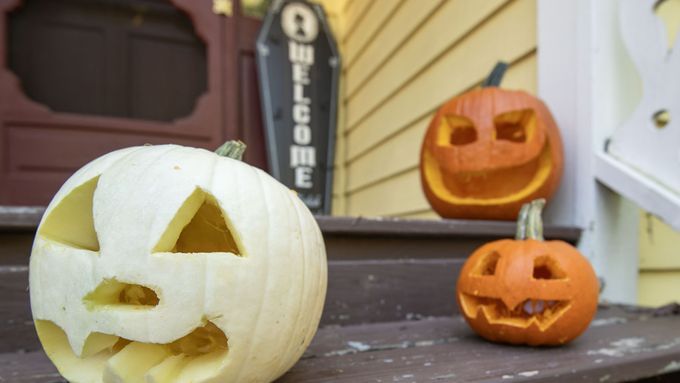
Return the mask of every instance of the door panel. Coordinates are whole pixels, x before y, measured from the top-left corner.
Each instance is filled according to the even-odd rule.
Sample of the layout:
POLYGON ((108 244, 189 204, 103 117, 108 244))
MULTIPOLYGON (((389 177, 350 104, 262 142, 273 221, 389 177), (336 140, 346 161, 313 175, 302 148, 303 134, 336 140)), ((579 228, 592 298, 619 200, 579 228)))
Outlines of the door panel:
POLYGON ((242 1, 235 1, 236 8, 234 14, 238 15, 236 19, 238 26, 237 57, 239 68, 240 84, 238 112, 239 116, 239 135, 249 145, 244 158, 247 162, 264 170, 268 170, 263 122, 261 109, 257 71, 255 56, 256 41, 262 21, 257 18, 249 16, 242 11, 242 1))
MULTIPOLYGON (((194 46, 174 29, 183 27, 174 23, 152 22, 168 8, 160 1, 122 1, 96 0, 112 4, 131 3, 140 9, 141 16, 114 14, 105 16, 117 22, 120 16, 133 25, 120 37, 121 28, 105 28, 95 19, 84 20, 70 9, 57 27, 44 18, 38 24, 50 28, 50 37, 45 46, 20 49, 8 34, 8 13, 21 6, 21 0, 0 0, 0 56, 7 57, 8 45, 15 44, 10 60, 28 60, 27 75, 16 76, 6 61, 0 68, 0 204, 44 205, 72 172, 94 158, 112 150, 133 145, 171 143, 214 149, 228 137, 239 137, 237 107, 239 88, 237 65, 235 21, 213 13, 211 1, 173 0, 172 4, 188 15, 196 34, 205 44, 205 75, 199 70, 200 52, 192 52, 194 46), (35 85, 30 81, 55 83, 54 88, 43 89, 42 103, 32 99, 24 91, 35 85), (150 24, 164 27, 134 30, 134 24, 144 25, 145 20, 150 24), (109 66, 121 66, 125 76, 116 76, 109 66), (113 41, 113 50, 101 41, 113 41), (184 95, 194 93, 192 97, 178 97, 179 92, 184 95), (60 68, 60 72, 51 71, 54 66, 60 68), (158 10, 153 17, 150 9, 158 10)), ((72 4, 92 4, 93 0, 81 1, 72 0, 72 4)), ((53 6, 63 2, 48 1, 53 6)))

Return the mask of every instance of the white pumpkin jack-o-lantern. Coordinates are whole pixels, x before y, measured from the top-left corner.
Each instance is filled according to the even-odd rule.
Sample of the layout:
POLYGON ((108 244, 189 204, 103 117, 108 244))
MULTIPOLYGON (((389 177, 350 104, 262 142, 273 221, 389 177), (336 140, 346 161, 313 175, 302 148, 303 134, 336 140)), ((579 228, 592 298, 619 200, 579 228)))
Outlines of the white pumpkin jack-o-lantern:
POLYGON ((298 360, 316 332, 325 296, 327 275, 324 241, 313 217, 295 194, 263 172, 244 163, 200 149, 165 145, 135 147, 112 152, 83 167, 65 183, 48 207, 38 230, 30 261, 30 286, 31 304, 38 334, 47 354, 65 378, 77 382, 261 382, 275 380, 298 360))

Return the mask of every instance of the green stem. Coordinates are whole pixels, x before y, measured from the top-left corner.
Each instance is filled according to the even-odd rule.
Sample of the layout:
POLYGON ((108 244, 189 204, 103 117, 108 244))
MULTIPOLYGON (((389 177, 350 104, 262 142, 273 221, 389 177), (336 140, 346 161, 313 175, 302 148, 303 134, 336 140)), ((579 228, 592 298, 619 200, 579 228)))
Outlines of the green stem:
POLYGON ((527 220, 530 207, 530 203, 526 203, 522 205, 519 213, 517 221, 517 226, 515 240, 525 240, 527 236, 527 220))
POLYGON ((519 213, 517 221, 516 240, 521 240, 532 239, 540 241, 544 241, 543 234, 543 224, 541 216, 542 210, 545 205, 545 199, 541 198, 532 201, 528 203, 523 204, 519 213))
POLYGON ((246 149, 246 144, 239 140, 230 140, 221 145, 215 152, 218 155, 238 160, 242 160, 243 155, 246 149))
POLYGON ((545 199, 541 198, 532 201, 527 222, 528 238, 540 241, 544 241, 543 233, 542 210, 545 205, 545 199))
POLYGON ((499 87, 502 81, 504 75, 508 67, 507 63, 500 61, 495 65, 492 71, 486 79, 482 84, 482 87, 499 87))

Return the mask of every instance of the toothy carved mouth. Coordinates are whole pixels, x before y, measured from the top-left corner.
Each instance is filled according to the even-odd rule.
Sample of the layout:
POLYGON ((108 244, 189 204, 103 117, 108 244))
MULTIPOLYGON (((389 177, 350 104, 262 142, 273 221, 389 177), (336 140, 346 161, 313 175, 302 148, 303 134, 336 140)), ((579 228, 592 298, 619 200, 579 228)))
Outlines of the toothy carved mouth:
POLYGON ((451 203, 488 205, 493 204, 502 204, 523 199, 538 190, 548 179, 553 169, 552 152, 550 146, 547 142, 539 157, 522 166, 483 172, 461 172, 452 177, 446 177, 442 172, 432 154, 426 151, 423 156, 424 166, 424 174, 433 191, 438 198, 451 203))
POLYGON ((47 353, 59 368, 61 374, 75 381, 129 381, 166 382, 168 377, 180 376, 177 381, 201 381, 198 377, 215 370, 227 356, 229 347, 226 335, 211 321, 169 344, 157 344, 134 341, 113 335, 92 332, 86 341, 81 356, 76 355, 71 348, 65 332, 53 322, 45 320, 36 320, 35 325, 47 353))
POLYGON ((475 296, 461 292, 459 296, 462 307, 468 317, 476 318, 480 310, 490 324, 501 324, 515 327, 526 328, 534 324, 542 331, 548 328, 558 319, 564 314, 571 305, 569 301, 563 300, 548 300, 550 301, 528 299, 512 308, 508 308, 503 301, 499 299, 475 296))

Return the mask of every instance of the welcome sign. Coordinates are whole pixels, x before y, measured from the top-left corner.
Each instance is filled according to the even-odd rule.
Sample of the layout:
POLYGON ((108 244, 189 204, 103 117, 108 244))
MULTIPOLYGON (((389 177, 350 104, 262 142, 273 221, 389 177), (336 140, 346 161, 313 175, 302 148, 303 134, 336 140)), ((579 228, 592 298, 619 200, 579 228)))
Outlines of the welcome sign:
POLYGON ((257 40, 257 59, 262 106, 264 117, 269 167, 272 175, 297 193, 314 214, 330 214, 333 164, 337 110, 337 98, 340 61, 335 42, 327 23, 323 9, 319 5, 300 0, 280 0, 273 3, 265 19, 257 40))

